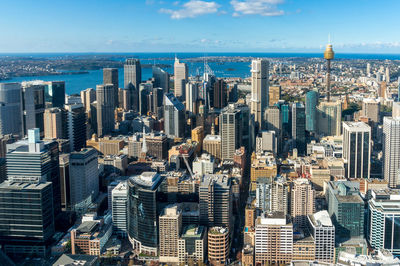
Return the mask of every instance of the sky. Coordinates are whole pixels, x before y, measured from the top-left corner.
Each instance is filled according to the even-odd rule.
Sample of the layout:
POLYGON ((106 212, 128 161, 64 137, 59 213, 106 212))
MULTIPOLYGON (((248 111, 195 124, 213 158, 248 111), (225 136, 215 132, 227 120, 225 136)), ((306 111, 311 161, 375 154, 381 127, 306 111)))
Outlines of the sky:
POLYGON ((0 53, 84 52, 170 52, 314 52, 321 52, 330 39, 336 52, 347 53, 400 53, 400 0, 222 0, 60 0, 0 0, 0 53))

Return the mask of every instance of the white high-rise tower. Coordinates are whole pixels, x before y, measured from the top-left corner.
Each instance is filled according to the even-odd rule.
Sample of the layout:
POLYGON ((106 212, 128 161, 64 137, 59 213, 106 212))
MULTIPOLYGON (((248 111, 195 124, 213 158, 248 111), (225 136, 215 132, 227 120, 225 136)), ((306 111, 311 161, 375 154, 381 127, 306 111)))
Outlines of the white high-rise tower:
POLYGON ((264 129, 265 127, 263 118, 265 109, 268 107, 269 99, 269 62, 265 59, 257 59, 252 61, 251 70, 252 77, 251 80, 252 84, 251 93, 251 113, 255 115, 255 120, 259 125, 260 129, 264 129))
POLYGON ((383 122, 383 157, 384 165, 383 169, 384 179, 388 181, 389 187, 394 188, 400 186, 400 118, 384 117, 383 122))

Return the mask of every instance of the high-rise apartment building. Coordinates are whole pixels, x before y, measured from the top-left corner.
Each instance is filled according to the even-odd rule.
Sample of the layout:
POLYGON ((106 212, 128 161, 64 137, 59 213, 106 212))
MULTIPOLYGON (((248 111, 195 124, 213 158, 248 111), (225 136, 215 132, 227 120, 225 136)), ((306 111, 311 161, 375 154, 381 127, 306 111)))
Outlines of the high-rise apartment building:
POLYGON ((274 106, 267 109, 266 108, 265 116, 265 120, 266 124, 265 129, 268 131, 274 131, 275 135, 278 139, 278 143, 280 144, 282 129, 282 124, 281 113, 278 107, 274 106))
POLYGON ((168 93, 164 95, 164 124, 165 134, 169 137, 183 137, 184 133, 185 115, 185 109, 183 104, 175 97, 173 93, 168 93))
POLYGON ((400 186, 400 117, 394 118, 388 117, 384 117, 383 122, 383 137, 382 141, 383 147, 382 149, 383 153, 383 175, 385 180, 389 183, 389 187, 396 188, 400 186))
POLYGON ((212 155, 216 158, 219 159, 221 159, 221 136, 219 135, 206 135, 203 141, 203 150, 208 153, 212 155))
POLYGON ((251 70, 252 75, 251 80, 252 85, 251 94, 251 113, 254 114, 255 122, 259 124, 259 128, 264 128, 263 122, 264 110, 268 107, 269 103, 269 62, 265 59, 258 59, 252 61, 251 70))
POLYGON ((66 104, 64 107, 66 112, 67 120, 66 126, 67 128, 67 137, 70 142, 70 151, 78 151, 86 146, 86 114, 84 108, 82 104, 66 104))
POLYGON ((306 130, 310 132, 316 132, 317 128, 317 108, 319 96, 319 94, 317 90, 311 90, 306 93, 305 103, 306 119, 306 130))
POLYGON ((115 96, 114 92, 114 88, 113 84, 107 84, 105 85, 97 85, 96 88, 97 112, 97 134, 101 137, 105 135, 109 134, 114 130, 115 118, 114 111, 115 103, 114 96, 115 96))
POLYGON ((305 108, 303 104, 299 102, 292 104, 292 137, 294 141, 294 145, 297 149, 299 154, 304 154, 306 150, 306 138, 305 133, 306 125, 305 108))
POLYGON ((180 236, 182 228, 182 212, 180 208, 177 204, 170 205, 165 207, 163 211, 159 217, 159 252, 160 262, 167 263, 179 263, 178 250, 178 240, 180 236))
POLYGON ((188 81, 188 68, 186 64, 184 63, 179 61, 179 59, 175 58, 174 69, 174 95, 178 98, 185 97, 185 90, 186 84, 188 81))
POLYGON ((343 122, 343 158, 345 163, 346 177, 349 178, 369 178, 370 174, 371 143, 371 128, 366 124, 362 122, 343 122))
POLYGON ((99 183, 98 160, 98 154, 96 150, 91 148, 86 148, 79 151, 75 151, 70 154, 69 163, 70 192, 71 208, 79 212, 81 211, 85 211, 88 205, 94 201, 97 197, 99 192, 99 183))
POLYGON ((308 224, 308 220, 307 216, 313 214, 315 211, 315 191, 312 186, 311 182, 307 179, 303 178, 299 178, 294 180, 292 184, 291 191, 291 216, 293 220, 293 223, 297 225, 301 228, 307 228, 308 224))
POLYGON ((118 107, 119 103, 118 100, 119 99, 118 94, 119 85, 118 70, 117 68, 104 68, 103 71, 103 84, 113 84, 114 88, 114 108, 118 107))
POLYGON ((256 219, 255 234, 255 263, 262 265, 278 265, 287 264, 291 262, 293 254, 293 226, 283 213, 275 212, 274 213, 264 214, 256 219))
POLYGON ((205 175, 202 180, 199 187, 199 219, 201 225, 214 226, 221 226, 231 228, 232 203, 231 180, 225 175, 205 175))
POLYGON ((46 108, 47 106, 48 105, 54 108, 54 107, 63 108, 65 101, 66 96, 65 91, 65 81, 47 81, 49 82, 44 82, 45 86, 45 96, 46 108))
POLYGON ((125 89, 129 90, 130 100, 130 105, 129 110, 139 111, 139 85, 141 82, 142 75, 141 72, 141 68, 140 59, 129 58, 125 60, 124 69, 124 89, 125 89))
POLYGON ((111 194, 111 202, 112 216, 114 229, 119 236, 126 237, 127 235, 127 228, 128 220, 127 216, 128 200, 128 187, 127 182, 124 181, 119 183, 112 191, 111 194))
POLYGON ((342 113, 341 104, 340 100, 335 102, 321 102, 317 108, 317 131, 319 135, 330 136, 341 136, 341 119, 342 113))
POLYGON ((0 83, 0 134, 3 135, 9 134, 18 135, 23 135, 23 126, 22 119, 23 115, 22 108, 22 92, 20 83, 0 83))
POLYGON ((154 172, 144 172, 140 175, 131 177, 128 181, 129 192, 128 211, 128 237, 133 247, 141 253, 145 253, 150 255, 157 256, 159 244, 158 223, 158 211, 157 202, 158 188, 163 180, 162 176, 154 172))
POLYGON ((33 253, 37 256, 44 257, 48 254, 49 249, 55 230, 52 186, 51 182, 29 183, 6 181, 0 184, 0 242, 6 254, 21 257, 31 256, 33 253))
POLYGON ((329 263, 334 263, 335 257, 335 228, 329 216, 329 213, 325 210, 324 210, 308 216, 309 225, 311 235, 314 239, 315 243, 315 258, 317 261, 329 263))

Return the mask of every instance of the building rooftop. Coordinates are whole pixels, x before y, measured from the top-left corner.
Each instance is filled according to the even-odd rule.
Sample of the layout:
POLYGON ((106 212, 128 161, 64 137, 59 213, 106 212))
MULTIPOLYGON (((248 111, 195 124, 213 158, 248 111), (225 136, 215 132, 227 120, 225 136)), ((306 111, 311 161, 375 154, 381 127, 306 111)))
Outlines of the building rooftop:
POLYGON ((184 238, 196 238, 200 239, 202 236, 205 230, 205 227, 192 224, 190 225, 188 225, 183 228, 181 237, 184 238))
POLYGON ((328 212, 325 210, 321 211, 320 211, 309 216, 314 226, 319 227, 333 227, 333 225, 328 212))
POLYGON ((6 189, 21 190, 27 189, 32 190, 41 190, 47 186, 51 186, 51 182, 32 183, 24 182, 18 182, 4 181, 4 182, 0 184, 0 188, 6 189))

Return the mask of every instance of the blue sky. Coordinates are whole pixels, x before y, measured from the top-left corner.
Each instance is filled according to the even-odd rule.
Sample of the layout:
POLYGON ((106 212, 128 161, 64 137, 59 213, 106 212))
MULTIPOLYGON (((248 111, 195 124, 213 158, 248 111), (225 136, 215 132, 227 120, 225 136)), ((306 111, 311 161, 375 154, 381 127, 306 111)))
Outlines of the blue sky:
POLYGON ((178 1, 164 0, 0 0, 0 53, 19 52, 198 52, 320 52, 327 42, 329 33, 336 52, 376 53, 400 53, 400 0, 394 0, 210 0, 184 0, 178 1))

